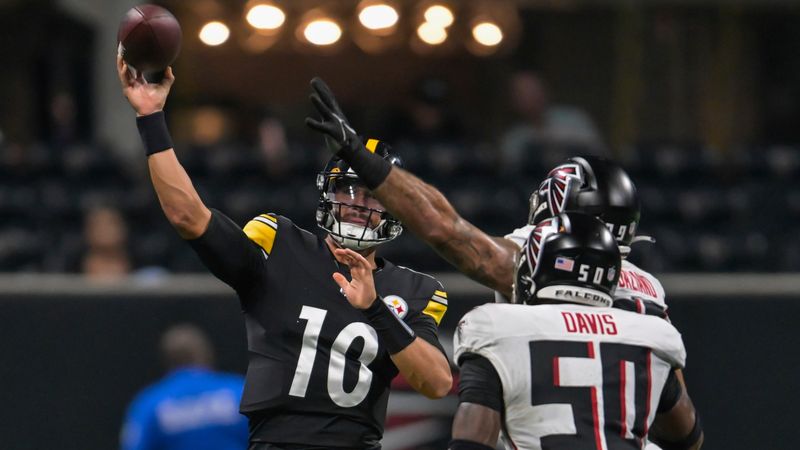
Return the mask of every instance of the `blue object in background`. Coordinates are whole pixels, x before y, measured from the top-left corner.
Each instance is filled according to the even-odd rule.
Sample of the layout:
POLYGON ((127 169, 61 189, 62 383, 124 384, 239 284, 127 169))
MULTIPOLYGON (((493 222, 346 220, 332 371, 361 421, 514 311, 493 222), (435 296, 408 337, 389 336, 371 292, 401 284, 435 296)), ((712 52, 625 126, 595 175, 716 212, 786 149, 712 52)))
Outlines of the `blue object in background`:
POLYGON ((198 367, 176 369, 153 385, 149 386, 138 395, 129 407, 121 437, 121 449, 126 450, 245 450, 248 444, 248 427, 246 417, 239 414, 238 410, 244 383, 242 376, 214 372, 209 369, 198 367))

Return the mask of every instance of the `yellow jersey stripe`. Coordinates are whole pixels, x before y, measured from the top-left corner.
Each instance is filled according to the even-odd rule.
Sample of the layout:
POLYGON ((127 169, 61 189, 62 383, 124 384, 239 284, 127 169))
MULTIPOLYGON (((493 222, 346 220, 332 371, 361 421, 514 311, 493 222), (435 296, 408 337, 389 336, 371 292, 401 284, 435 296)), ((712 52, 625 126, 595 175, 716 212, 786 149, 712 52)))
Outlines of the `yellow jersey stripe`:
POLYGON ((447 310, 447 306, 441 303, 431 300, 430 300, 427 305, 423 312, 425 314, 433 318, 437 326, 439 325, 444 315, 447 310))
POLYGON ((274 244, 277 232, 276 228, 268 225, 263 222, 254 219, 247 223, 244 228, 244 231, 248 238, 260 246, 268 254, 270 254, 274 244))
POLYGON ((447 298, 447 294, 445 291, 436 290, 434 291, 434 295, 436 295, 442 297, 446 299, 447 298))
POLYGON ((368 139, 366 145, 365 143, 365 147, 372 153, 375 153, 377 146, 380 141, 376 139, 368 139))

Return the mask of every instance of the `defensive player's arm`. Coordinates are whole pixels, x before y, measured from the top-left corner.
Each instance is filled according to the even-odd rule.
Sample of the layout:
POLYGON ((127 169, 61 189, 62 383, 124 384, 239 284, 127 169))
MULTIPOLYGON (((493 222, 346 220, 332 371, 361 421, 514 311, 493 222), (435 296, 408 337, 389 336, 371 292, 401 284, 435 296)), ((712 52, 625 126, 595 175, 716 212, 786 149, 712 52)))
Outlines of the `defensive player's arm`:
POLYGON ((334 255, 338 261, 349 267, 352 278, 349 282, 344 275, 337 272, 333 274, 333 278, 350 304, 363 312, 377 332, 380 339, 389 352, 393 361, 400 372, 414 389, 429 398, 441 398, 448 394, 452 386, 452 376, 448 362, 442 351, 420 337, 379 299, 375 290, 371 266, 363 256, 349 249, 335 249, 334 255))
POLYGON ((498 237, 490 236, 460 216, 451 204, 439 190, 407 171, 394 166, 385 181, 373 191, 375 196, 389 212, 399 219, 406 227, 436 250, 439 254, 460 271, 475 280, 510 297, 512 288, 515 264, 520 248, 511 241, 498 237))
POLYGON ((699 417, 689 396, 680 378, 677 370, 671 373, 663 390, 654 422, 649 433, 649 438, 665 450, 677 449, 686 450, 699 450, 703 444, 704 436, 699 417))
POLYGON ((312 92, 311 101, 321 118, 307 117, 306 124, 311 128, 323 134, 331 150, 348 163, 387 209, 415 234, 430 245, 442 256, 459 270, 479 282, 510 297, 516 256, 519 250, 514 244, 503 239, 489 236, 459 216, 441 192, 408 172, 395 167, 366 149, 358 135, 348 122, 329 87, 318 77, 311 81, 312 92))
MULTIPOLYGON (((164 214, 183 239, 195 239, 204 233, 211 219, 211 211, 205 206, 185 170, 176 157, 174 150, 171 148, 148 156, 148 166, 152 182, 164 214)), ((135 76, 119 55, 117 56, 117 67, 123 93, 139 117, 151 115, 162 111, 175 78, 170 67, 166 70, 163 80, 159 83, 147 83, 141 74, 135 76)))
POLYGON ((452 440, 449 446, 449 450, 491 449, 495 448, 501 428, 501 412, 503 408, 502 391, 501 383, 496 371, 489 360, 476 354, 465 354, 460 358, 461 376, 459 387, 459 393, 460 403, 454 419, 452 431, 452 440))

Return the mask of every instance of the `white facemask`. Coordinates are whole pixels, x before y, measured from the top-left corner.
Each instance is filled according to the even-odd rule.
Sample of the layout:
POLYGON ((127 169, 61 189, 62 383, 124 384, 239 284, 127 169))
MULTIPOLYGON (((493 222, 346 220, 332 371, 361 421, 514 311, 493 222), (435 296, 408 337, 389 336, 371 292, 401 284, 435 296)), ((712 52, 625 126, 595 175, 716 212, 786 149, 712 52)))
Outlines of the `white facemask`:
POLYGON ((372 229, 359 225, 344 222, 334 224, 334 229, 340 232, 337 234, 330 234, 342 247, 357 251, 364 250, 381 243, 377 241, 377 233, 372 229))

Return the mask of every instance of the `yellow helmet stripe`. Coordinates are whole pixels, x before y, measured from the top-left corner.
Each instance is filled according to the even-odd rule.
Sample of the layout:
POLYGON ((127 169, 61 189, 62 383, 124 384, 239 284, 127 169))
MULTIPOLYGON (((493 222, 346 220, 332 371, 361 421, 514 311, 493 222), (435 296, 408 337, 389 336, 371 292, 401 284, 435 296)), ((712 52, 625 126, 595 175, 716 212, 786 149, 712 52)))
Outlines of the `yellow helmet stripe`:
POLYGON ((365 146, 371 153, 375 153, 375 152, 380 141, 376 139, 368 139, 365 145, 365 146))

